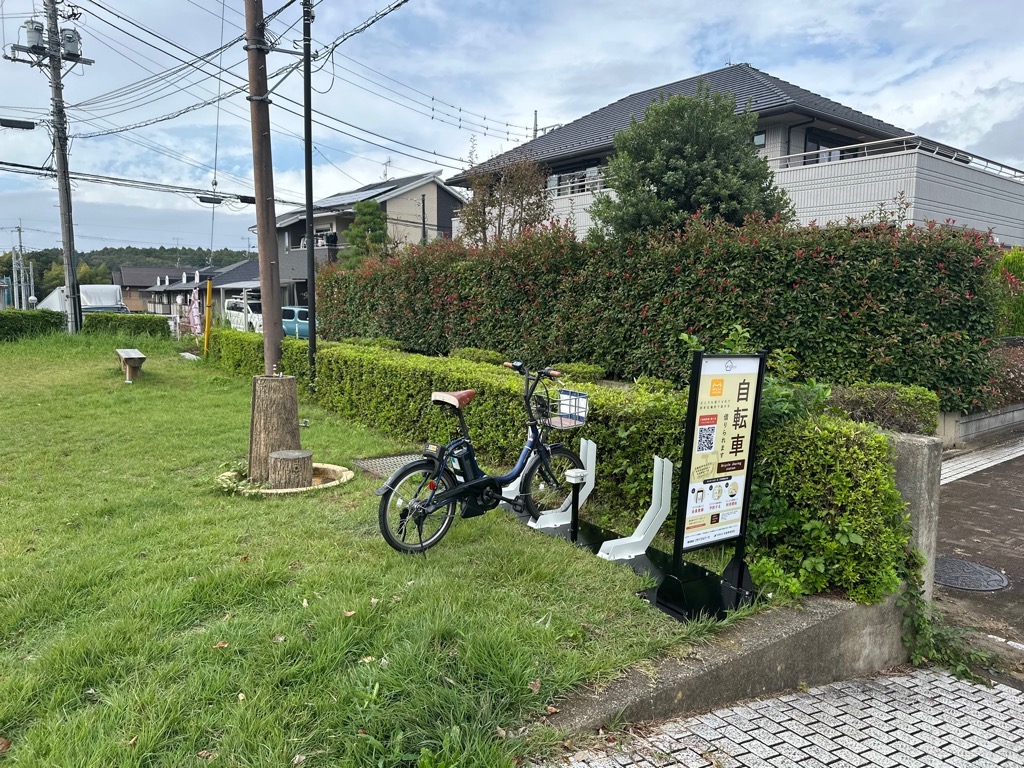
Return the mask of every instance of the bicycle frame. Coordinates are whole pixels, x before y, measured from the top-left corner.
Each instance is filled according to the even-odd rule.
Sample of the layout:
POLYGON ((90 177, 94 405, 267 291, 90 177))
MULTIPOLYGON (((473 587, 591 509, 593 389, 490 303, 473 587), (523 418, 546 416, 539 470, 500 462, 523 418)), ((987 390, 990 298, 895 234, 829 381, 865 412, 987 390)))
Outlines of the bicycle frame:
POLYGON ((531 456, 537 453, 540 461, 547 463, 544 449, 560 444, 546 442, 530 405, 531 399, 541 379, 541 375, 537 373, 527 376, 524 388, 524 403, 528 416, 526 441, 514 466, 506 475, 488 475, 481 472, 476 478, 467 479, 463 462, 476 472, 480 471, 476 463, 475 454, 464 415, 460 409, 452 408, 458 417, 461 434, 455 439, 443 446, 428 445, 428 449, 424 451, 424 457, 435 460, 435 470, 431 477, 435 482, 447 468, 455 473, 459 483, 454 487, 436 494, 432 489, 423 506, 425 512, 433 513, 453 502, 475 498, 489 491, 496 497, 495 502, 501 498, 503 488, 520 477, 529 465, 531 456), (457 460, 459 466, 452 466, 453 459, 457 460))

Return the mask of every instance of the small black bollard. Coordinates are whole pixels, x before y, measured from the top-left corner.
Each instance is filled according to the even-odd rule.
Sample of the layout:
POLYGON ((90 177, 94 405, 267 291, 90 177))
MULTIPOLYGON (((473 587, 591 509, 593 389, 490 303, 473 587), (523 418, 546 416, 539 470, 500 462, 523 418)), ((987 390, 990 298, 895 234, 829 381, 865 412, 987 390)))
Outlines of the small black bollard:
POLYGON ((586 469, 578 469, 574 468, 566 471, 566 479, 572 486, 571 514, 569 532, 569 538, 572 543, 576 543, 578 538, 579 516, 579 498, 581 485, 586 481, 587 473, 586 469))

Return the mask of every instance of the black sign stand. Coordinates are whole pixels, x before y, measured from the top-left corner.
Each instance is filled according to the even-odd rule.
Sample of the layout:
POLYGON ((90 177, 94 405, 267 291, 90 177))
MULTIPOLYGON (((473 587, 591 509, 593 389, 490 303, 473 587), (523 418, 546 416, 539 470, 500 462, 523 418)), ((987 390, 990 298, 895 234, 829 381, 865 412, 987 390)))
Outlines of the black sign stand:
POLYGON ((745 538, 756 446, 761 393, 764 377, 766 353, 758 353, 758 376, 751 423, 751 437, 739 532, 735 538, 695 547, 685 550, 683 545, 686 519, 687 493, 692 462, 703 359, 707 357, 725 358, 729 355, 704 355, 698 350, 694 355, 690 379, 689 399, 686 424, 684 453, 679 476, 675 536, 672 560, 665 578, 657 590, 655 602, 658 608, 680 619, 687 619, 702 615, 721 619, 727 610, 733 610, 750 602, 754 595, 754 588, 745 559, 745 538), (735 542, 735 554, 720 577, 695 564, 683 561, 683 553, 708 546, 726 543, 735 542))

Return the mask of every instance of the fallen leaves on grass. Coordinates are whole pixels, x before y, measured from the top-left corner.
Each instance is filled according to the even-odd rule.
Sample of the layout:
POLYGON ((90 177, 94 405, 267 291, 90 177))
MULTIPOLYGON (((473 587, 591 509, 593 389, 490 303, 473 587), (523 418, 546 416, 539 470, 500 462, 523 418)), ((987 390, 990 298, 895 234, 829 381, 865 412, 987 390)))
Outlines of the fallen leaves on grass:
POLYGON ((0 755, 4 754, 11 748, 12 744, 10 740, 6 738, 0 737, 0 755))
POLYGON ((499 726, 496 727, 496 732, 499 739, 506 739, 506 733, 505 729, 504 729, 499 726))
POLYGON ((211 647, 214 649, 220 649, 227 648, 230 644, 226 641, 222 640, 211 647))
POLYGON ((202 750, 196 753, 197 757, 204 760, 212 760, 216 758, 218 753, 216 751, 208 750, 202 750))
POLYGON ((540 678, 535 680, 531 681, 528 685, 530 689, 534 694, 538 694, 540 690, 541 686, 541 682, 540 678))
POLYGON ((272 639, 273 644, 274 643, 281 643, 285 641, 286 640, 286 636, 282 635, 275 635, 272 639))
POLYGON ((139 739, 138 735, 134 735, 127 743, 128 748, 134 748, 137 744, 139 739))
POLYGON ((560 712, 559 708, 555 707, 551 705, 546 706, 546 711, 548 715, 552 715, 556 714, 560 712))
POLYGON ((296 754, 292 761, 292 765, 299 765, 305 762, 307 756, 300 754, 296 754))
POLYGON ((354 615, 355 615, 356 611, 349 611, 347 610, 342 612, 345 617, 350 617, 354 615))

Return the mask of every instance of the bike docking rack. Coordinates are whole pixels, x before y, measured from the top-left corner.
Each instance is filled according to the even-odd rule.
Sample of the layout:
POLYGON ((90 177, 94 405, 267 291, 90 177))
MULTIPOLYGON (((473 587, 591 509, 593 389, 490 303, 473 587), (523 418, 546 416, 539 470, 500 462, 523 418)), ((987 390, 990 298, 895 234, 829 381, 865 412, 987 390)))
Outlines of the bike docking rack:
POLYGON ((651 504, 632 536, 623 537, 579 519, 579 511, 596 483, 596 444, 582 439, 580 451, 585 470, 568 470, 565 481, 572 485, 572 494, 559 509, 542 512, 537 520, 525 520, 531 528, 572 542, 604 559, 630 566, 635 572, 653 577, 658 585, 645 593, 652 605, 682 621, 703 615, 716 618, 752 601, 755 592, 745 559, 744 542, 761 386, 764 376, 764 354, 740 356, 695 353, 686 430, 686 443, 678 485, 673 553, 669 554, 650 546, 672 509, 674 462, 655 455, 651 504), (685 553, 709 546, 731 544, 736 550, 721 576, 682 558, 685 553))

